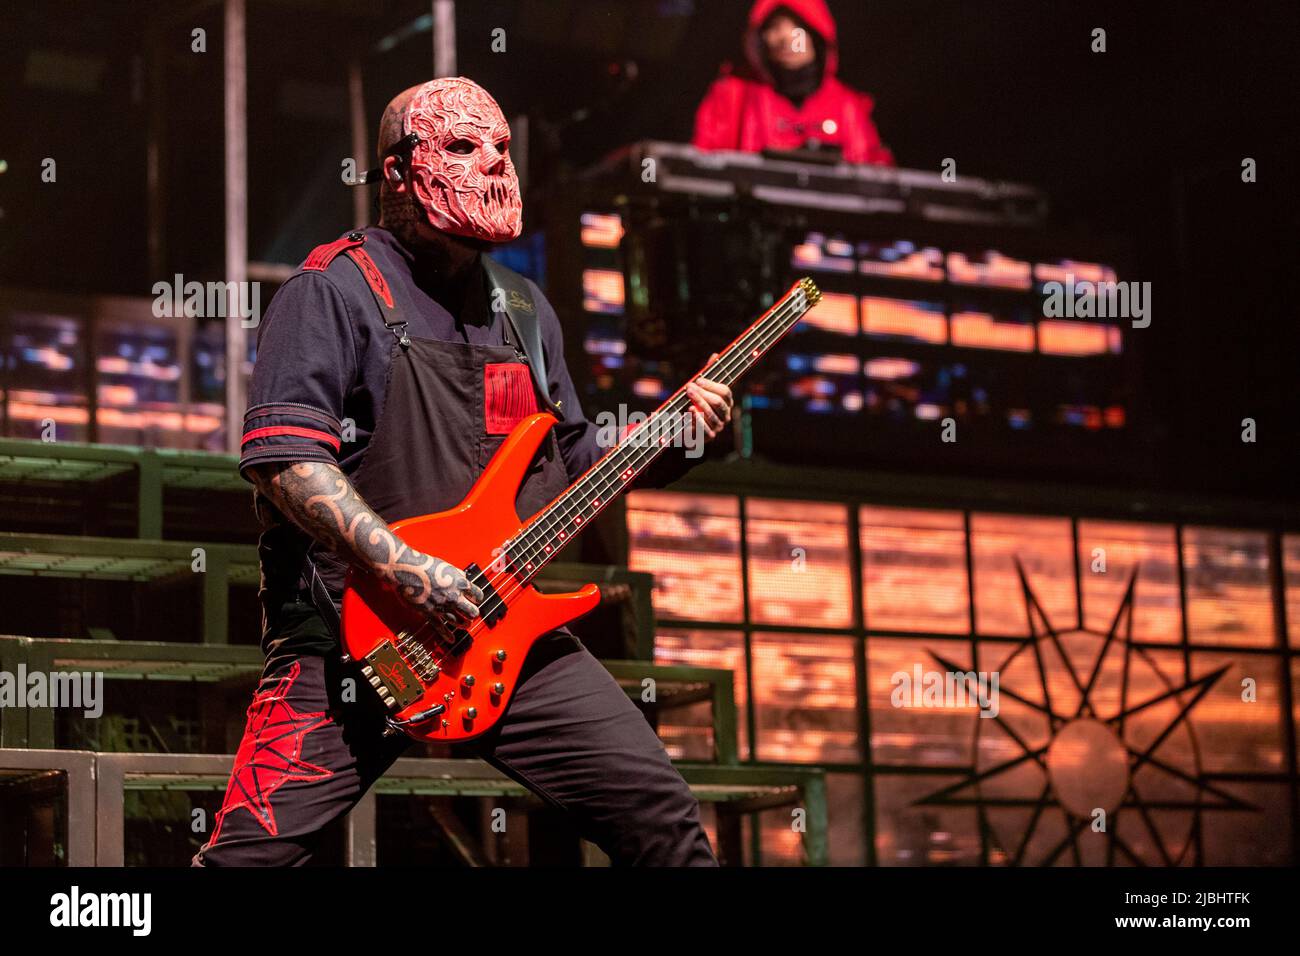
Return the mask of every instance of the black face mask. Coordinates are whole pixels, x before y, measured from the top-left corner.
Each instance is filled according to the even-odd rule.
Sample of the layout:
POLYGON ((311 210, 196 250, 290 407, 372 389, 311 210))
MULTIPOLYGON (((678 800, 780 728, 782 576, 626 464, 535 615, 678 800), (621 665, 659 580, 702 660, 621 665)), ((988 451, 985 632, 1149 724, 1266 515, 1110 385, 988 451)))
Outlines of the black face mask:
POLYGON ((819 33, 809 27, 783 6, 772 14, 782 13, 795 19, 796 24, 812 39, 815 53, 813 61, 805 66, 793 69, 786 69, 777 65, 769 57, 764 47, 763 53, 764 63, 778 93, 791 101, 797 108, 820 87, 823 77, 825 58, 825 42, 819 33))
POLYGON ((803 67, 792 69, 783 69, 769 64, 769 71, 773 77, 775 87, 778 93, 791 101, 796 107, 800 107, 804 101, 818 89, 822 82, 823 64, 820 55, 814 61, 803 67))

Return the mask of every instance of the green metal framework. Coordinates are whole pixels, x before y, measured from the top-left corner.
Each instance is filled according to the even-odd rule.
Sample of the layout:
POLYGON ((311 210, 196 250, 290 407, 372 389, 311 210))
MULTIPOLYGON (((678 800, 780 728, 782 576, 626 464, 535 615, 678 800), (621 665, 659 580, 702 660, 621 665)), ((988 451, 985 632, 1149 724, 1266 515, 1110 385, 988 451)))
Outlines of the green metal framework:
MULTIPOLYGON (((217 682, 237 678, 255 679, 263 662, 257 646, 228 644, 230 587, 255 585, 258 579, 256 548, 250 545, 163 540, 167 490, 244 493, 249 487, 237 477, 235 458, 229 455, 0 439, 0 487, 54 483, 91 489, 134 481, 135 537, 104 537, 0 532, 0 576, 120 581, 152 584, 187 579, 201 569, 201 626, 197 643, 0 637, 0 670, 94 671, 116 680, 217 682)), ((559 562, 548 567, 538 585, 545 591, 569 590, 588 582, 599 583, 606 598, 621 603, 629 620, 631 659, 603 662, 633 699, 640 699, 647 679, 654 683, 653 710, 657 715, 707 702, 712 718, 714 764, 678 764, 698 797, 716 807, 721 854, 732 863, 741 860, 742 817, 775 807, 798 806, 805 814, 805 862, 816 866, 827 860, 825 779, 816 767, 739 767, 733 674, 721 669, 659 665, 652 662, 655 627, 651 575, 614 567, 559 562)), ((25 768, 34 759, 67 776, 75 833, 70 835, 71 856, 89 863, 85 818, 93 819, 93 858, 101 864, 122 862, 122 793, 127 789, 221 789, 228 777, 231 757, 219 755, 96 753, 56 750, 54 711, 48 708, 7 709, 0 724, 0 757, 25 768), (88 781, 93 780, 97 814, 86 815, 88 781)), ((444 761, 404 758, 354 812, 349 822, 348 853, 352 865, 374 864, 375 794, 408 793, 526 798, 525 790, 479 761, 444 761)))
MULTIPOLYGON (((1183 653, 1222 650, 1240 654, 1268 654, 1282 662, 1284 713, 1293 713, 1291 680, 1297 652, 1287 634, 1282 534, 1300 531, 1300 513, 1289 504, 1032 483, 909 476, 799 468, 743 461, 729 464, 704 463, 674 489, 737 496, 743 526, 747 498, 841 503, 848 507, 851 581, 863 580, 857 506, 867 504, 959 510, 964 514, 971 621, 968 634, 932 635, 867 628, 860 586, 853 587, 851 628, 794 627, 687 620, 660 620, 659 626, 744 632, 748 682, 753 680, 751 637, 757 631, 853 638, 857 699, 867 701, 867 641, 874 637, 925 638, 977 648, 981 641, 1022 639, 975 632, 970 520, 973 512, 1069 517, 1077 541, 1079 520, 1095 518, 1173 524, 1179 529, 1178 550, 1182 553, 1182 524, 1203 524, 1265 530, 1270 536, 1277 647, 1262 650, 1182 642, 1183 653)), ((190 662, 168 664, 175 679, 209 679, 241 667, 251 648, 222 647, 228 628, 227 594, 230 583, 247 584, 256 580, 256 557, 251 546, 162 541, 167 489, 235 492, 246 490, 229 455, 0 439, 0 485, 55 481, 90 486, 135 475, 136 534, 144 540, 0 534, 0 575, 36 575, 152 581, 189 573, 196 546, 204 549, 208 568, 203 591, 203 644, 183 645, 190 662)), ((614 568, 556 564, 550 571, 557 589, 595 579, 604 584, 626 585, 637 636, 636 661, 610 663, 611 670, 633 693, 645 677, 659 675, 661 693, 681 704, 712 700, 715 757, 723 768, 735 760, 736 713, 727 671, 646 669, 656 627, 647 576, 614 568)), ((910 767, 872 762, 870 708, 859 707, 859 739, 864 743, 862 763, 818 765, 862 778, 867 863, 876 863, 874 776, 969 772, 967 767, 910 767)), ((77 659, 116 662, 123 677, 133 666, 161 678, 167 646, 133 643, 134 664, 114 651, 79 648, 77 659), (156 659, 140 649, 159 646, 156 659)), ((0 746, 49 739, 42 715, 11 712, 0 730, 0 746)), ((1300 776, 1296 775, 1296 725, 1286 721, 1286 771, 1269 778, 1289 785, 1293 821, 1300 821, 1300 776)), ((0 663, 6 667, 21 654, 38 661, 45 652, 35 641, 21 648, 12 638, 0 639, 0 663)), ((781 775, 806 769, 766 765, 751 758, 742 768, 781 775)), ((742 598, 749 607, 748 561, 741 535, 742 598)), ((1292 824, 1292 859, 1300 859, 1300 823, 1292 824)), ((753 708, 746 714, 750 741, 756 740, 753 708)), ((758 859, 761 843, 755 826, 751 851, 758 859)))
MULTIPOLYGON (((797 806, 806 810, 806 825, 802 834, 806 865, 821 866, 827 862, 825 789, 822 772, 814 768, 767 769, 691 764, 676 765, 698 799, 713 805, 718 815, 719 851, 723 859, 734 864, 740 860, 740 817, 778 807, 797 806)), ((229 755, 96 754, 96 865, 121 866, 123 861, 123 793, 128 789, 153 789, 221 791, 225 787, 234 761, 229 755)), ((375 802, 377 795, 421 795, 491 797, 535 802, 526 789, 481 760, 463 759, 401 758, 353 811, 346 822, 349 866, 375 865, 375 802)))
MULTIPOLYGON (((0 669, 15 674, 21 664, 29 672, 97 672, 109 680, 216 682, 243 677, 252 681, 261 672, 263 660, 260 648, 249 645, 190 645, 171 642, 103 641, 72 639, 40 639, 0 635, 0 669)), ((737 766, 736 717, 732 672, 724 669, 659 665, 643 660, 603 660, 603 665, 635 701, 641 698, 644 680, 655 682, 655 710, 661 714, 708 701, 713 719, 714 761, 721 766, 737 766)), ((0 747, 56 748, 53 709, 24 707, 6 711, 0 724, 0 747)))

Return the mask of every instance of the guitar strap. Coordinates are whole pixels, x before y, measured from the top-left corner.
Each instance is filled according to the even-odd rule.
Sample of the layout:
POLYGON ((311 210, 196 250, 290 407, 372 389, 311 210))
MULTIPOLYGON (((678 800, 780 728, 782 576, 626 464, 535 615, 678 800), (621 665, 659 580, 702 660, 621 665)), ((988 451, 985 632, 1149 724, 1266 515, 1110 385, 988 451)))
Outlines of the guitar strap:
POLYGON ((482 261, 489 285, 490 307, 504 314, 515 337, 522 347, 539 395, 544 403, 545 409, 558 417, 563 417, 560 408, 552 400, 549 393, 546 363, 536 306, 526 281, 519 274, 484 255, 482 261))
POLYGON ((341 641, 341 619, 339 611, 321 577, 315 563, 309 554, 304 557, 310 570, 311 581, 310 586, 312 601, 334 638, 341 641))

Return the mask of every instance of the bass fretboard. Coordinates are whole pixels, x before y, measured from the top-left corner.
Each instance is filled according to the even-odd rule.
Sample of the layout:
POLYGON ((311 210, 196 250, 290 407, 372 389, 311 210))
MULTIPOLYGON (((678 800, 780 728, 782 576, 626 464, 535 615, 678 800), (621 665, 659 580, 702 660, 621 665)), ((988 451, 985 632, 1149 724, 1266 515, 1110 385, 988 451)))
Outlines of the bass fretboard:
MULTIPOLYGON (((693 403, 683 385, 651 414, 509 540, 504 542, 498 554, 521 581, 531 580, 580 531, 640 476, 668 448, 680 444, 690 426, 693 403)), ((730 386, 740 378, 821 299, 822 294, 810 278, 803 278, 689 382, 704 378, 730 386)))

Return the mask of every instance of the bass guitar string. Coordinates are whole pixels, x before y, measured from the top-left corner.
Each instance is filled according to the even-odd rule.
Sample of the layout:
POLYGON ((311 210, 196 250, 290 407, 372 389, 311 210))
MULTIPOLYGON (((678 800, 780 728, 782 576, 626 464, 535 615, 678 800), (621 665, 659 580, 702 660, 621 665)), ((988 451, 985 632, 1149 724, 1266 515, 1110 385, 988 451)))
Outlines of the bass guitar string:
MULTIPOLYGON (((663 451, 665 445, 628 442, 595 464, 586 475, 531 522, 524 536, 514 542, 526 544, 524 553, 511 562, 517 567, 531 563, 537 565, 522 582, 503 569, 487 579, 494 589, 503 578, 510 578, 510 587, 497 592, 498 597, 479 609, 482 618, 507 605, 556 552, 534 547, 554 536, 560 524, 568 524, 594 491, 599 497, 627 482, 620 477, 629 467, 639 472, 663 451), (561 502, 583 500, 556 521, 554 514, 561 502), (597 480, 604 482, 600 487, 584 489, 581 495, 577 494, 583 482, 597 480), (613 475, 613 459, 620 454, 627 456, 613 475)), ((796 320, 811 307, 806 301, 798 302, 792 294, 737 340, 714 366, 699 373, 697 378, 711 372, 717 381, 735 380, 794 325, 793 321, 782 329, 781 325, 792 318, 796 320), (758 354, 754 354, 755 345, 744 341, 755 336, 768 339, 758 345, 758 354)), ((667 417, 671 419, 669 444, 686 429, 686 413, 693 404, 682 386, 641 428, 667 417), (673 402, 679 402, 680 408, 672 409, 673 402)), ((423 641, 424 633, 435 625, 433 621, 426 621, 400 641, 397 648, 409 653, 412 644, 425 652, 418 661, 422 664, 432 661, 433 656, 423 641)), ((593 518, 609 503, 606 498, 590 513, 593 518)), ((481 621, 474 621, 468 627, 475 628, 481 621)), ((476 631, 467 630, 471 637, 477 636, 476 631)))
MULTIPOLYGON (((598 462, 563 495, 536 516, 520 538, 508 543, 532 546, 550 539, 580 511, 591 491, 602 494, 627 482, 620 477, 630 467, 639 472, 687 429, 685 413, 693 406, 683 387, 648 419, 627 436, 623 445, 598 462), (636 430, 654 431, 651 423, 664 418, 670 419, 671 424, 665 427, 667 442, 651 443, 635 440, 636 430), (597 479, 597 471, 605 472, 602 488, 578 490, 584 482, 597 479), (635 453, 620 464, 617 470, 606 466, 615 456, 630 451, 635 453), (558 521, 553 521, 553 511, 565 509, 558 521), (568 507, 569 499, 583 499, 574 507, 568 507), (669 407, 680 399, 682 407, 675 409, 669 407)), ((778 316, 777 311, 792 303, 781 303, 726 351, 733 353, 733 358, 723 357, 713 367, 701 371, 696 377, 710 377, 725 384, 734 381, 781 337, 794 323, 784 328, 778 328, 790 318, 798 319, 810 307, 793 302, 793 310, 778 316), (740 349, 741 342, 751 335, 768 338, 758 348, 758 355, 754 354, 755 345, 747 343, 740 349), (722 368, 734 359, 740 360, 730 368, 722 368)), ((548 560, 553 552, 546 552, 544 548, 529 550, 517 558, 512 556, 513 565, 548 560)), ((509 572, 501 572, 493 584, 509 572)), ((601 508, 609 501, 601 501, 601 508)))
MULTIPOLYGON (((553 554, 534 547, 538 542, 548 540, 557 529, 554 520, 548 529, 542 527, 554 514, 561 501, 581 498, 585 502, 593 490, 599 497, 626 482, 619 477, 630 467, 639 472, 663 451, 664 445, 657 444, 635 447, 629 441, 596 463, 575 485, 538 515, 525 531, 525 535, 513 543, 526 543, 525 553, 512 562, 517 566, 529 563, 544 565, 553 554), (630 450, 637 452, 620 463, 617 473, 611 475, 613 458, 630 450), (604 483, 599 487, 584 489, 582 495, 576 494, 583 483, 599 479, 604 483)), ((732 357, 723 356, 714 366, 699 373, 696 378, 712 372, 720 382, 727 376, 735 380, 794 325, 789 319, 798 319, 812 307, 805 297, 801 302, 793 292, 726 350, 732 357), (756 344, 744 341, 754 337, 767 340, 756 344)), ((651 422, 670 416, 672 420, 669 443, 686 429, 686 413, 693 404, 685 393, 684 386, 652 415, 651 422), (670 407, 681 400, 679 409, 670 407)), ((480 608, 481 617, 507 605, 528 584, 503 570, 486 580, 495 588, 502 579, 509 578, 511 586, 498 593, 497 600, 480 608)), ((427 651, 422 639, 424 631, 434 626, 434 622, 427 621, 406 636, 398 647, 404 649, 413 641, 427 651)), ((583 508, 579 505, 562 517, 560 523, 566 523, 583 508)), ((590 514, 594 518, 609 502, 605 498, 590 514)), ((471 622, 471 629, 481 622, 471 622)), ((530 579, 540 566, 528 575, 530 579)), ((467 629, 471 637, 478 636, 467 629)))
MULTIPOLYGON (((605 493, 626 483, 620 476, 630 468, 639 473, 686 429, 687 413, 693 405, 684 385, 637 430, 668 417, 671 422, 667 427, 668 442, 646 444, 639 441, 627 441, 593 466, 585 475, 530 523, 523 536, 508 545, 525 544, 524 553, 511 559, 516 568, 529 563, 537 565, 523 582, 503 569, 487 579, 494 588, 504 579, 510 579, 510 587, 498 592, 496 601, 480 608, 480 619, 469 626, 474 627, 486 616, 507 605, 553 555, 557 549, 546 552, 544 544, 581 511, 593 492, 599 504, 589 513, 592 519, 610 502, 605 493), (579 490, 584 482, 601 480, 600 487, 579 490), (565 508, 571 499, 575 504, 555 521, 555 512, 565 508), (625 455, 617 470, 612 468, 614 457, 625 455)), ((731 356, 724 355, 715 365, 700 372, 692 381, 707 374, 726 385, 734 381, 796 323, 786 321, 799 318, 811 308, 806 295, 800 301, 793 291, 726 350, 731 356), (753 337, 766 340, 755 344, 745 340, 753 337)), ((427 621, 408 635, 397 647, 406 650, 412 642, 425 652, 420 663, 433 656, 421 639, 425 630, 433 626, 433 621, 427 621)))

